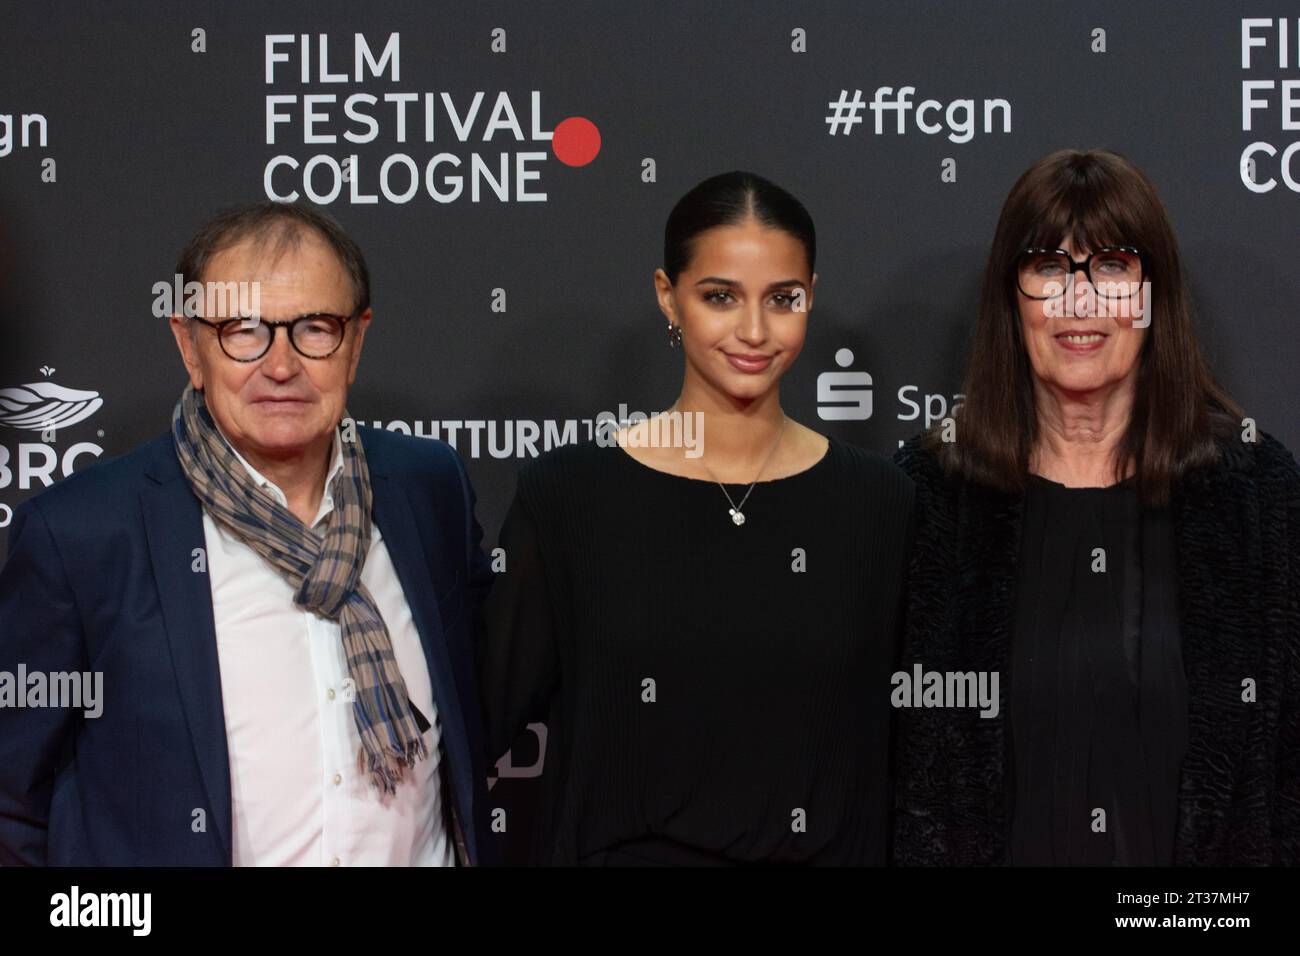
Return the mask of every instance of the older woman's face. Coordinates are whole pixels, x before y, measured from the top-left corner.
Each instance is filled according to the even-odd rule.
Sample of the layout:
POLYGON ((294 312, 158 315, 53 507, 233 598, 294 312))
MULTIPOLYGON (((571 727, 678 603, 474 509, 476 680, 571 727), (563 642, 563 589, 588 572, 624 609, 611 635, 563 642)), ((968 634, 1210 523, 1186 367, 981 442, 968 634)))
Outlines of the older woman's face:
MULTIPOLYGON (((1133 315, 1124 311, 1134 308, 1140 300, 1135 298, 1123 308, 1096 294, 1083 272, 1075 272, 1073 285, 1061 299, 1037 300, 1017 292, 1023 339, 1033 371, 1040 383, 1071 392, 1089 392, 1114 386, 1134 372, 1144 339, 1145 328, 1135 327, 1133 315)), ((1075 248, 1067 239, 1059 245, 1077 261, 1085 259, 1093 250, 1075 248)))

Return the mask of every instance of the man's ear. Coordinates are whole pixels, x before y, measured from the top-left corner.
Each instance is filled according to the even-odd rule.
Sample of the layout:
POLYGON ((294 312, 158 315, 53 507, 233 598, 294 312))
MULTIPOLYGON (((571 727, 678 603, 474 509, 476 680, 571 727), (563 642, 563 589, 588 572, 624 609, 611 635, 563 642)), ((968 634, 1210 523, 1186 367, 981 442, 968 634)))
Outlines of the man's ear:
POLYGON ((352 385, 355 381, 360 358, 362 353, 363 344, 366 331, 373 317, 372 310, 368 307, 355 321, 357 329, 352 342, 347 381, 348 385, 352 385))
POLYGON ((181 315, 174 314, 170 316, 169 324, 193 387, 197 390, 203 389, 202 372, 198 354, 198 346, 193 335, 192 328, 189 320, 181 315))
POLYGON ((661 311, 670 323, 680 325, 676 305, 673 285, 662 268, 655 270, 653 278, 658 304, 661 311))

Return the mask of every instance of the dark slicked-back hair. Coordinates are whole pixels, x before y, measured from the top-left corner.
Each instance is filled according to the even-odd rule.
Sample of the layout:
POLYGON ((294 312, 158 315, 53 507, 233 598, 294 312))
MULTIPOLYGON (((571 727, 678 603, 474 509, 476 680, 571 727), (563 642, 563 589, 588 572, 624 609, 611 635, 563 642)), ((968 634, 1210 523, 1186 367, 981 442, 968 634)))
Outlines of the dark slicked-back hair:
POLYGON ((253 239, 272 260, 300 242, 304 234, 315 234, 334 252, 349 278, 354 293, 354 311, 360 313, 370 306, 370 282, 367 264, 359 246, 331 216, 306 204, 275 202, 269 200, 240 205, 221 211, 202 226, 181 252, 175 270, 183 283, 204 281, 204 273, 212 258, 220 252, 248 239, 253 239))
POLYGON ((797 239, 804 247, 810 272, 814 271, 816 251, 815 227, 808 211, 792 194, 763 177, 744 171, 734 171, 714 176, 696 185, 675 204, 666 222, 664 242, 664 271, 674 285, 680 273, 688 267, 694 254, 695 240, 702 233, 719 226, 735 225, 752 218, 764 226, 782 230, 797 239))

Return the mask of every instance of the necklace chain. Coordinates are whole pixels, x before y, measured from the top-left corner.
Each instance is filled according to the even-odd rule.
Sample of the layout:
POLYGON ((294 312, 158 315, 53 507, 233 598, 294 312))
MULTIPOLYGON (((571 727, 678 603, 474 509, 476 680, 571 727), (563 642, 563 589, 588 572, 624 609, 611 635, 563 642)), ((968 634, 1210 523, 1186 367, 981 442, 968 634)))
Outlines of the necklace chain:
POLYGON ((724 485, 714 474, 702 457, 700 461, 711 478, 718 484, 731 506, 730 513, 733 523, 738 526, 744 525, 745 517, 742 511, 743 506, 752 492, 763 472, 774 455, 782 439, 787 420, 784 416, 778 434, 778 436, 757 474, 738 504, 732 498, 724 485))

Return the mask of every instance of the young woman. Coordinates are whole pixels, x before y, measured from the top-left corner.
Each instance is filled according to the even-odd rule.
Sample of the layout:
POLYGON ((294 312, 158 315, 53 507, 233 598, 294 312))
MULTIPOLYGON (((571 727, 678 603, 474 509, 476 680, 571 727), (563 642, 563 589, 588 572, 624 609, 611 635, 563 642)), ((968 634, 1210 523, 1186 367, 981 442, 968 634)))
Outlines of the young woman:
POLYGON ((653 278, 671 342, 685 357, 681 391, 667 414, 617 431, 617 442, 594 441, 556 449, 523 468, 501 538, 508 562, 489 599, 480 646, 481 681, 492 755, 502 754, 529 720, 545 720, 548 730, 542 795, 531 856, 536 863, 882 863, 887 838, 889 682, 897 651, 903 560, 913 500, 912 484, 888 459, 819 434, 783 414, 779 384, 803 347, 814 288, 815 233, 810 215, 792 195, 756 175, 734 171, 700 183, 677 203, 666 224, 664 265, 653 278), (668 447, 669 422, 703 422, 703 447, 668 447))

